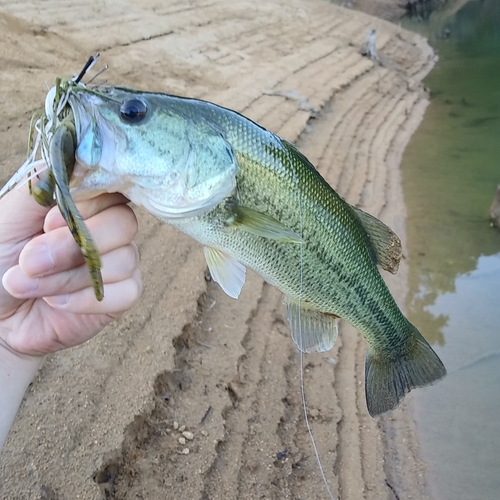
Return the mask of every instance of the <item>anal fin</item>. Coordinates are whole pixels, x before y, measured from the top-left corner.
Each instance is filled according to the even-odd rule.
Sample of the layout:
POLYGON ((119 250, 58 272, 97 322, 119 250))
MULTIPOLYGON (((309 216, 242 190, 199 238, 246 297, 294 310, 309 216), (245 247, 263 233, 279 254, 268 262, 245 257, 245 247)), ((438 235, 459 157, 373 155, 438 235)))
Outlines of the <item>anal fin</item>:
POLYGON ((213 280, 220 285, 224 292, 231 297, 237 299, 245 282, 246 276, 246 268, 234 258, 215 248, 211 247, 203 247, 204 254, 213 280))
POLYGON ((325 313, 313 308, 308 307, 306 303, 293 300, 285 296, 285 303, 287 307, 287 316, 290 326, 292 339, 299 350, 305 353, 322 352, 328 351, 333 347, 338 336, 338 317, 332 314, 325 313))

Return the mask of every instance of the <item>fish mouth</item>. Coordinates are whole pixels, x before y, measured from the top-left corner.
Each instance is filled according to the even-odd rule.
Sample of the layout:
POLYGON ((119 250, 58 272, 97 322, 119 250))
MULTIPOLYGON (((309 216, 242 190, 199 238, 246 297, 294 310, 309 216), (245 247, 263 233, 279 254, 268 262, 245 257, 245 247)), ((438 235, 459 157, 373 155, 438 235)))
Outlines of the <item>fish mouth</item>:
POLYGON ((236 175, 239 167, 230 147, 220 133, 211 129, 206 133, 205 129, 198 135, 181 127, 181 133, 177 135, 178 129, 167 124, 175 123, 175 115, 170 122, 161 119, 165 116, 154 100, 145 98, 152 113, 147 122, 141 121, 139 125, 125 123, 121 114, 121 105, 131 97, 125 91, 111 87, 73 89, 68 101, 73 113, 77 140, 75 156, 76 163, 71 182, 72 193, 78 200, 91 198, 103 192, 121 192, 133 202, 163 220, 195 217, 211 210, 233 193, 236 187, 236 175), (158 144, 146 137, 147 127, 156 127, 165 137, 166 142, 173 135, 176 145, 171 149, 163 143, 158 144), (211 161, 213 157, 216 161, 215 166, 211 161))
POLYGON ((131 184, 132 180, 116 173, 116 162, 120 143, 126 143, 127 139, 120 129, 102 117, 99 108, 105 98, 94 91, 88 91, 84 88, 72 92, 69 98, 68 103, 73 112, 77 142, 75 153, 75 165, 70 183, 72 194, 75 200, 80 201, 92 198, 104 193, 120 192, 124 193, 127 187, 131 184))
POLYGON ((91 169, 98 167, 111 167, 115 162, 116 146, 117 140, 124 139, 119 130, 114 127, 113 128, 100 116, 98 106, 101 99, 85 92, 77 93, 73 92, 69 99, 69 104, 73 112, 78 146, 75 153, 77 162, 91 169))

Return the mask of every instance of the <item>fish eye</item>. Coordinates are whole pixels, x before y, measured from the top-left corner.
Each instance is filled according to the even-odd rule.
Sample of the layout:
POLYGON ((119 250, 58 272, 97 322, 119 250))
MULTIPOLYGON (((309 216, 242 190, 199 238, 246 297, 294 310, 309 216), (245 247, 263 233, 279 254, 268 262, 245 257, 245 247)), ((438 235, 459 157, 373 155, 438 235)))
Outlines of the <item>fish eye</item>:
POLYGON ((142 100, 138 99, 132 99, 126 101, 121 104, 120 109, 120 114, 123 121, 127 123, 137 123, 141 121, 146 117, 148 109, 146 104, 142 100))

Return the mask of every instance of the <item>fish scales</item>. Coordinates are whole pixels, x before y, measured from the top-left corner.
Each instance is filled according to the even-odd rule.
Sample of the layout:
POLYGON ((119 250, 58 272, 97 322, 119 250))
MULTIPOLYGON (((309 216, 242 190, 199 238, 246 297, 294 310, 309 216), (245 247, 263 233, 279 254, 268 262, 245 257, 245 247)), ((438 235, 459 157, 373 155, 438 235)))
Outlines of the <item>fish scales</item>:
POLYGON ((23 176, 41 163, 35 159, 40 148, 50 174, 35 187, 38 202, 56 199, 65 217, 87 261, 97 298, 102 294, 98 254, 73 202, 94 197, 104 192, 120 192, 152 214, 202 243, 207 263, 213 278, 229 296, 237 298, 245 281, 246 268, 252 269, 283 292, 293 341, 304 353, 330 350, 337 338, 337 320, 340 316, 358 329, 368 342, 365 371, 367 408, 372 416, 396 408, 411 389, 432 383, 445 375, 446 371, 441 361, 419 332, 402 314, 379 272, 377 265, 395 274, 401 257, 401 240, 386 226, 374 217, 349 204, 334 191, 310 163, 294 146, 234 111, 200 100, 109 86, 87 87, 79 82, 86 69, 76 79, 58 80, 47 96, 44 110, 35 127, 39 134, 27 161, 3 189, 0 196, 20 182, 23 176), (67 145, 63 155, 56 150, 58 143, 67 145), (74 162, 67 156, 73 146, 74 162), (48 150, 54 136, 58 141, 48 150))
POLYGON ((373 331, 385 330, 392 333, 377 342, 375 335, 372 341, 382 348, 382 341, 387 341, 389 351, 406 333, 407 321, 396 306, 390 293, 374 265, 365 231, 348 206, 317 173, 313 166, 292 147, 274 137, 269 138, 269 133, 233 112, 225 111, 219 114, 217 123, 223 129, 236 154, 240 170, 237 175, 237 181, 240 203, 255 210, 266 212, 303 237, 304 245, 295 245, 259 237, 238 229, 228 232, 225 227, 227 212, 223 208, 192 220, 174 222, 180 229, 206 245, 220 247, 260 274, 269 282, 291 297, 304 300, 319 310, 340 316, 368 335, 373 331), (266 262, 266 255, 277 255, 271 262, 266 262), (384 312, 391 310, 391 315, 384 312))
POLYGON ((255 210, 268 213, 301 236, 305 244, 297 245, 263 238, 238 229, 227 231, 225 223, 228 217, 224 207, 193 219, 175 221, 174 225, 205 245, 221 248, 261 275, 267 281, 291 297, 303 300, 315 308, 344 318, 369 337, 369 341, 389 350, 406 334, 407 321, 400 311, 373 263, 365 231, 348 206, 317 173, 313 166, 302 157, 295 154, 295 150, 256 125, 233 112, 225 110, 212 117, 224 132, 235 153, 241 169, 236 176, 240 203, 255 210), (370 335, 372 331, 384 331, 388 334, 378 341, 370 335), (265 259, 269 255, 275 255, 274 260, 265 259))

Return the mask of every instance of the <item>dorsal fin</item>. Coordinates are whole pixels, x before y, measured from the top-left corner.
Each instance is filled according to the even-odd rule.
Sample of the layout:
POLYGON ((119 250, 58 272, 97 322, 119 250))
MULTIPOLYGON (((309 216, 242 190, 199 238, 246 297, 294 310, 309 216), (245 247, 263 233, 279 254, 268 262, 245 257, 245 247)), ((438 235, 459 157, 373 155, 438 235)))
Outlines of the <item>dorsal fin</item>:
POLYGON ((362 225, 368 234, 374 250, 377 263, 385 270, 393 274, 397 273, 402 254, 401 240, 392 230, 378 219, 356 207, 350 206, 359 219, 362 225))
POLYGON ((287 307, 287 316, 290 326, 292 339, 299 350, 305 353, 320 352, 324 352, 329 350, 333 347, 338 335, 338 330, 337 323, 339 318, 335 315, 324 313, 316 309, 312 309, 303 301, 299 302, 285 296, 284 301, 287 307))

